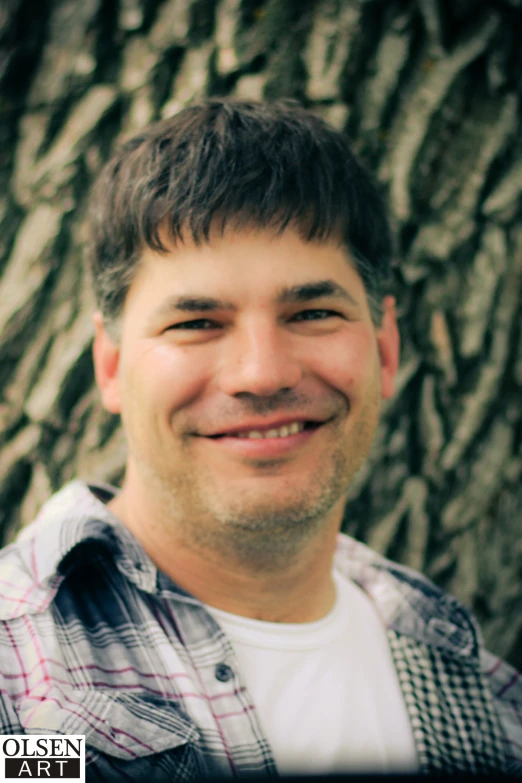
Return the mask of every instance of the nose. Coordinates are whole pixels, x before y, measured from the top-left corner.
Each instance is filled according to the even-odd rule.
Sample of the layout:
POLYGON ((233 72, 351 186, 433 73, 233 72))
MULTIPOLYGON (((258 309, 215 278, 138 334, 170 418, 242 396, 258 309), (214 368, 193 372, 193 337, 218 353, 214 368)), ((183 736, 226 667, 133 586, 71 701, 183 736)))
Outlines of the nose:
POLYGON ((267 323, 263 318, 244 326, 228 338, 221 361, 219 383, 222 393, 233 396, 243 393, 259 396, 271 396, 281 391, 296 388, 302 377, 302 367, 295 352, 290 335, 273 323, 267 323))

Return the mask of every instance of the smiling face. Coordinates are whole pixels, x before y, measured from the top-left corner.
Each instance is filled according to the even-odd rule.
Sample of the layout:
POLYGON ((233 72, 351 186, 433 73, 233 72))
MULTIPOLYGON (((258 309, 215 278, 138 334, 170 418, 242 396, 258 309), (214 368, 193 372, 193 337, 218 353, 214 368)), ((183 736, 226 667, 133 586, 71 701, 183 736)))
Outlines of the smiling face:
POLYGON ((186 241, 165 255, 146 250, 125 302, 119 345, 113 343, 98 316, 94 366, 106 408, 121 415, 130 450, 123 492, 127 502, 166 508, 171 522, 201 541, 218 540, 269 549, 276 542, 280 549, 309 537, 334 515, 339 524, 346 489, 369 452, 378 422, 381 399, 391 395, 398 358, 398 339, 392 298, 385 298, 383 326, 376 328, 372 322, 363 285, 346 252, 334 243, 308 243, 291 229, 281 234, 253 229, 214 235, 209 243, 198 247, 186 241))

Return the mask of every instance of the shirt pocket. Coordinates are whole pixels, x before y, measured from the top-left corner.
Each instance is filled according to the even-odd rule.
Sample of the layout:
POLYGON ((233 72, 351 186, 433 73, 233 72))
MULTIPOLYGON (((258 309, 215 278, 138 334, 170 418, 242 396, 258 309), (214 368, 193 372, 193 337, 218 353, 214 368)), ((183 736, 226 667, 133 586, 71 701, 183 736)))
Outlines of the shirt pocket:
POLYGON ((52 687, 45 695, 39 695, 38 699, 27 697, 17 705, 20 722, 27 734, 85 735, 86 744, 87 780, 118 780, 122 774, 130 774, 133 780, 147 779, 152 781, 184 779, 201 776, 206 772, 204 761, 197 749, 198 730, 174 700, 163 699, 146 693, 121 693, 112 691, 89 689, 76 689, 65 692, 52 687))

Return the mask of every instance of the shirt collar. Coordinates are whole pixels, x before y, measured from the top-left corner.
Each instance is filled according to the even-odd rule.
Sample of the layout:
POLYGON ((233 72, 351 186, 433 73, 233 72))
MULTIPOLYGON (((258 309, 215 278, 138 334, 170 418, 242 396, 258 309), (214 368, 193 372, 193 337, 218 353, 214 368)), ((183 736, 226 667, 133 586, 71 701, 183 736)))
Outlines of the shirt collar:
POLYGON ((52 584, 59 582, 67 570, 74 567, 74 550, 87 542, 96 543, 111 553, 120 570, 141 589, 151 592, 155 589, 157 570, 139 543, 126 527, 106 506, 106 502, 113 497, 117 490, 109 485, 104 484, 88 485, 83 481, 75 480, 66 485, 45 504, 32 525, 23 530, 18 538, 17 545, 26 570, 30 572, 36 587, 45 590, 52 584))
POLYGON ((480 631, 472 615, 460 601, 443 591, 420 573, 384 558, 359 541, 340 534, 335 557, 335 567, 348 578, 354 581, 370 596, 385 624, 391 629, 462 659, 477 659, 481 642, 480 631))
MULTIPOLYGON (((150 593, 168 592, 188 601, 198 603, 193 597, 176 587, 167 576, 159 572, 136 539, 106 505, 117 490, 109 485, 99 484, 93 485, 77 480, 66 485, 46 503, 32 525, 21 532, 16 546, 32 585, 31 606, 40 610, 52 600, 66 570, 74 567, 76 549, 86 542, 94 542, 111 553, 119 570, 140 589, 150 593)), ((398 632, 462 658, 474 658, 478 655, 479 631, 471 615, 459 601, 443 592, 419 573, 387 560, 356 540, 340 533, 335 558, 335 567, 364 590, 371 598, 386 625, 398 632)))

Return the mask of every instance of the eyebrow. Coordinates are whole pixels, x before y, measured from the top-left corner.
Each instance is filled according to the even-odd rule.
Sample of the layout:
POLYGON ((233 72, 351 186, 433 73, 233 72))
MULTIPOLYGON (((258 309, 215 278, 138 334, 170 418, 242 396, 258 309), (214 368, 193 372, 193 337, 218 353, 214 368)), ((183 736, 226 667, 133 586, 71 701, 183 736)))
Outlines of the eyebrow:
POLYGON ((218 310, 234 310, 235 306, 231 303, 211 297, 197 296, 182 296, 168 299, 165 303, 165 309, 169 310, 174 309, 186 312, 206 312, 218 310))
POLYGON ((345 300, 353 305, 358 305, 357 301, 348 290, 336 282, 330 279, 326 279, 288 287, 284 287, 278 292, 277 301, 280 303, 291 303, 308 302, 320 298, 327 297, 345 300))
MULTIPOLYGON (((330 279, 325 279, 281 288, 276 295, 276 303, 292 303, 309 302, 320 298, 331 297, 344 300, 353 305, 358 305, 357 300, 342 286, 330 279)), ((232 302, 218 299, 213 297, 184 295, 177 297, 170 297, 163 302, 156 312, 156 317, 176 311, 191 313, 200 313, 220 311, 236 311, 237 307, 232 302)))
POLYGON ((179 297, 173 296, 168 297, 158 308, 152 315, 151 320, 164 317, 169 316, 175 312, 196 313, 208 313, 218 311, 235 311, 236 307, 233 303, 217 299, 212 297, 184 295, 179 297))

